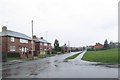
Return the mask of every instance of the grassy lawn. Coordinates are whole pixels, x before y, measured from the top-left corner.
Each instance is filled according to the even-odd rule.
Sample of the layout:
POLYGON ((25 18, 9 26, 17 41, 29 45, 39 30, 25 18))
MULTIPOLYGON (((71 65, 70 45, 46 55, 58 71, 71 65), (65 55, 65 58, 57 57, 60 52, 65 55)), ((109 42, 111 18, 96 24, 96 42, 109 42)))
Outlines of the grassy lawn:
POLYGON ((64 60, 68 60, 76 58, 79 54, 80 54, 82 53, 78 53, 76 54, 75 54, 64 59, 64 60))
POLYGON ((20 60, 20 58, 16 57, 9 57, 11 58, 7 58, 7 60, 20 60))
POLYGON ((118 48, 114 48, 112 49, 105 50, 95 51, 87 51, 84 55, 82 59, 83 60, 89 61, 92 62, 99 62, 112 63, 118 63, 118 48))

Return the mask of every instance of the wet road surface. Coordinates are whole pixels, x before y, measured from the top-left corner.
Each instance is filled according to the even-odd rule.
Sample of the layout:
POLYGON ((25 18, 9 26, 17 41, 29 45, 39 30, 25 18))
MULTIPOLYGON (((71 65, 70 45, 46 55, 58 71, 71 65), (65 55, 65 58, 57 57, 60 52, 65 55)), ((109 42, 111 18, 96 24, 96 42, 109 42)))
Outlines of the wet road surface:
POLYGON ((99 64, 94 62, 89 62, 81 60, 82 56, 84 55, 85 51, 82 53, 74 59, 72 60, 70 60, 66 62, 63 61, 64 59, 70 56, 79 53, 77 52, 73 52, 60 55, 52 56, 54 57, 49 57, 41 59, 31 61, 19 62, 18 64, 14 64, 13 66, 13 64, 5 65, 3 67, 3 77, 8 78, 118 78, 118 68, 107 67, 106 64, 101 65, 97 65, 99 64))

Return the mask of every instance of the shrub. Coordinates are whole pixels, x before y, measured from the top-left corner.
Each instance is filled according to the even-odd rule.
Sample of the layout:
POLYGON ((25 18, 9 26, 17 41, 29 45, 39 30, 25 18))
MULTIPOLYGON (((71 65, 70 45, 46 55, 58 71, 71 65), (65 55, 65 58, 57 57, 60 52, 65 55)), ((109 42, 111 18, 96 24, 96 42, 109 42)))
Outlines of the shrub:
POLYGON ((7 55, 7 57, 19 57, 19 53, 17 52, 8 52, 7 55))
POLYGON ((57 51, 53 50, 52 53, 53 54, 57 54, 57 51))
MULTIPOLYGON (((6 62, 7 60, 7 53, 3 52, 2 53, 2 62, 6 62)), ((1 54, 1 53, 0 52, 0 54, 1 54)))

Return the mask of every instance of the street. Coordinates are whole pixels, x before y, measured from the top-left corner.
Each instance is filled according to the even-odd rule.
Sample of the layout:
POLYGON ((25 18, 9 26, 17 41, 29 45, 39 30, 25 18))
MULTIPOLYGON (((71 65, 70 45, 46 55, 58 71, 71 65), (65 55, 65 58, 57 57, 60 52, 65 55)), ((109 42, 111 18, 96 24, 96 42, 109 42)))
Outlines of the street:
POLYGON ((52 56, 54 57, 49 57, 41 59, 30 61, 26 61, 13 64, 9 64, 3 65, 3 77, 6 78, 117 78, 118 76, 118 68, 114 67, 109 67, 113 65, 109 64, 104 64, 100 65, 100 63, 91 62, 83 61, 81 59, 85 52, 85 51, 82 53, 74 59, 72 60, 70 60, 66 62, 62 61, 69 56, 74 55, 72 54, 76 54, 79 52, 73 52, 60 55, 52 56))

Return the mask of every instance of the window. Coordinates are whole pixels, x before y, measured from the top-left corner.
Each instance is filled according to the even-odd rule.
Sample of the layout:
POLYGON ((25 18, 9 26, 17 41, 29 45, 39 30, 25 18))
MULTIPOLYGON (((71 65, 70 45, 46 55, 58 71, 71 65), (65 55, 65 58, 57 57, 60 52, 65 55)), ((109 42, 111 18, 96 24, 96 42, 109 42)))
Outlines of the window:
POLYGON ((20 43, 28 43, 28 40, 24 39, 20 39, 20 43))
POLYGON ((15 38, 13 37, 11 37, 11 42, 14 42, 15 40, 15 38))
POLYGON ((22 47, 22 52, 24 52, 24 47, 22 47))
POLYGON ((22 47, 19 47, 19 51, 22 51, 22 47))
POLYGON ((26 47, 24 48, 25 52, 27 52, 27 48, 26 47))
POLYGON ((26 47, 24 47, 20 46, 19 49, 21 52, 27 52, 28 48, 26 47))
POLYGON ((44 46, 47 46, 49 44, 44 44, 44 46))
POLYGON ((15 46, 10 46, 10 51, 15 51, 15 49, 16 51, 15 46))
POLYGON ((43 43, 40 43, 41 46, 43 43))

